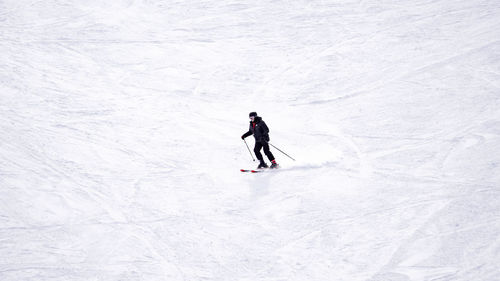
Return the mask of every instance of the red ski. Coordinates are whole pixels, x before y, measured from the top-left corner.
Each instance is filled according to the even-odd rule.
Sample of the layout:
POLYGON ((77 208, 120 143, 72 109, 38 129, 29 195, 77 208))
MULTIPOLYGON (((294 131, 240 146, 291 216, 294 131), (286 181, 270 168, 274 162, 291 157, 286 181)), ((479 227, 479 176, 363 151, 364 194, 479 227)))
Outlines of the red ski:
POLYGON ((258 170, 242 169, 239 170, 242 172, 246 172, 255 173, 264 172, 265 170, 266 169, 258 170))
POLYGON ((266 169, 254 169, 256 170, 250 169, 240 169, 241 172, 256 173, 266 172, 266 171, 271 169, 267 168, 264 168, 266 169))

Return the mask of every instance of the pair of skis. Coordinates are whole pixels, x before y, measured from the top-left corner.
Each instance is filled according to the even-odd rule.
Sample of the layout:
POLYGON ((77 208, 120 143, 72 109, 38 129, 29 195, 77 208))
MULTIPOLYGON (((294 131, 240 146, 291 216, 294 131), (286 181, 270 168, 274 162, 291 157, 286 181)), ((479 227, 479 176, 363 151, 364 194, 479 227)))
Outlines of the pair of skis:
POLYGON ((240 169, 241 172, 258 173, 266 171, 264 170, 254 170, 244 169, 240 169))
POLYGON ((265 172, 271 170, 276 170, 277 168, 274 169, 270 168, 265 168, 261 169, 252 170, 248 169, 240 169, 241 172, 258 173, 265 172))

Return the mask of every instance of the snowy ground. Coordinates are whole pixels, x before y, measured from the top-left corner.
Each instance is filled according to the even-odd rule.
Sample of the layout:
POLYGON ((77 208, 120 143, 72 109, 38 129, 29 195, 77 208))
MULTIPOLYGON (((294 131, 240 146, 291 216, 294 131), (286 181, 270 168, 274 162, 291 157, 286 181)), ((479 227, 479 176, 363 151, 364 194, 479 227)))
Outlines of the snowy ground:
POLYGON ((173 1, 121 0, 111 1, 3 0, 0 9, 0 280, 187 280, 248 281, 362 280, 379 281, 431 280, 500 281, 500 3, 496 0, 334 1, 173 1), (247 128, 249 111, 258 111, 270 127, 272 143, 298 159, 294 162, 274 150, 282 170, 260 174, 242 174, 238 169, 256 167, 240 138, 247 128))

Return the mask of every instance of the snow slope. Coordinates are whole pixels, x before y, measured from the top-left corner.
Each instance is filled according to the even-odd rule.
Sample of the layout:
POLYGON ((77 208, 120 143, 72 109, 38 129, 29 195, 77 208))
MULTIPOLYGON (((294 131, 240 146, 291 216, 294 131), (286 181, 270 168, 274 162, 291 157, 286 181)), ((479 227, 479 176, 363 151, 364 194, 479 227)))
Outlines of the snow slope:
POLYGON ((500 281, 500 155, 500 2, 491 0, 340 1, 169 1, 127 0, 105 1, 0 1, 0 280, 330 280, 404 281, 409 280, 500 281), (243 174, 237 170, 256 166, 240 138, 247 128, 249 111, 258 111, 270 127, 272 143, 298 159, 294 162, 273 150, 283 170, 259 174, 243 174))

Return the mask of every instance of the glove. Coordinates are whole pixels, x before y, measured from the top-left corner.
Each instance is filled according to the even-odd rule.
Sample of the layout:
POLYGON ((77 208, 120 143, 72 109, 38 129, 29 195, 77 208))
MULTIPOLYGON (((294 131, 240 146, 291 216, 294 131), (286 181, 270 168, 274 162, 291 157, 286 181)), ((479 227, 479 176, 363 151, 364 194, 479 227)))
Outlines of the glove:
POLYGON ((243 141, 245 139, 244 135, 242 135, 241 138, 243 141))

